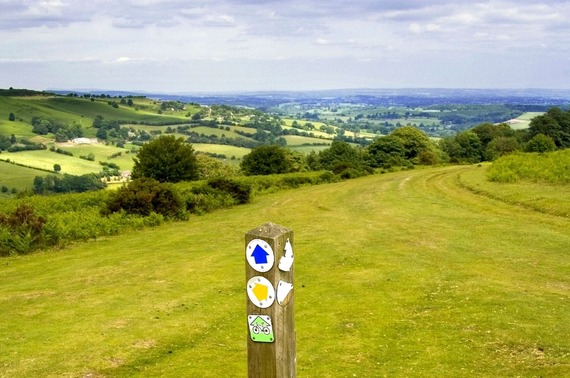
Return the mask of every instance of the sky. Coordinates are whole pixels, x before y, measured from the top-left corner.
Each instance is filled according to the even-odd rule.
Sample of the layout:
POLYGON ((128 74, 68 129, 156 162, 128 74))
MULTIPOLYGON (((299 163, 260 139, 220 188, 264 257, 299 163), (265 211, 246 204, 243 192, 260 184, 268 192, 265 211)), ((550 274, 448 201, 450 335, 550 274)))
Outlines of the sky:
POLYGON ((275 91, 297 91, 358 88, 537 88, 570 89, 570 0, 531 1, 527 0, 311 0, 302 1, 274 0, 0 0, 0 88, 57 89, 90 89, 179 93, 275 91))

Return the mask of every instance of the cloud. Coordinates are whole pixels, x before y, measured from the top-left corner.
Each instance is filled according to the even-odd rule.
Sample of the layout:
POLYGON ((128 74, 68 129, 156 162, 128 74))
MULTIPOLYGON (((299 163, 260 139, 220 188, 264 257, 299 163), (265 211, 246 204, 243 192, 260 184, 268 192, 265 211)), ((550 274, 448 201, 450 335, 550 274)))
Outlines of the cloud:
MULTIPOLYGON (((491 70, 481 63, 481 57, 490 52, 498 70, 512 65, 514 55, 518 61, 534 62, 536 66, 550 66, 558 62, 567 63, 570 50, 570 0, 482 0, 464 1, 440 0, 314 0, 310 1, 288 0, 109 0, 0 0, 0 48, 3 52, 0 69, 10 69, 13 77, 19 75, 16 62, 42 65, 44 78, 49 79, 59 61, 70 67, 88 61, 91 71, 91 76, 69 69, 69 74, 89 80, 103 76, 106 70, 96 71, 102 66, 116 70, 116 78, 120 81, 122 70, 134 67, 153 71, 158 61, 166 71, 177 66, 177 77, 185 77, 195 63, 203 72, 192 79, 205 82, 215 74, 229 76, 219 79, 220 85, 231 82, 237 85, 238 79, 229 79, 231 67, 239 68, 239 77, 263 72, 282 75, 272 67, 262 68, 263 64, 274 65, 277 56, 284 76, 289 73, 297 76, 282 79, 281 83, 294 84, 297 77, 315 75, 305 83, 318 83, 325 64, 329 63, 344 68, 343 80, 347 81, 360 75, 350 66, 356 64, 368 67, 367 78, 382 74, 384 65, 393 65, 393 72, 402 72, 405 77, 420 78, 419 70, 437 77, 439 70, 459 73, 452 80, 463 81, 460 73, 477 78, 475 66, 479 64, 478 70, 491 70), (287 68, 286 64, 317 61, 321 67, 300 66, 294 70, 287 68), (256 61, 254 70, 247 63, 256 61)), ((330 86, 338 79, 329 74, 330 86)))

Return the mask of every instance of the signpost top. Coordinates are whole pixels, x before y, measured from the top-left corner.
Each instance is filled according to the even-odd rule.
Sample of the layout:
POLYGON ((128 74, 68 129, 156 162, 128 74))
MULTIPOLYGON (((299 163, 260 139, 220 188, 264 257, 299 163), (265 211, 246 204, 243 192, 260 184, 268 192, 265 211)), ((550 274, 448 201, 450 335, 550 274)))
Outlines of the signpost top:
POLYGON ((248 235, 253 235, 257 237, 273 239, 283 234, 290 232, 291 230, 285 227, 270 222, 259 226, 247 232, 248 235))

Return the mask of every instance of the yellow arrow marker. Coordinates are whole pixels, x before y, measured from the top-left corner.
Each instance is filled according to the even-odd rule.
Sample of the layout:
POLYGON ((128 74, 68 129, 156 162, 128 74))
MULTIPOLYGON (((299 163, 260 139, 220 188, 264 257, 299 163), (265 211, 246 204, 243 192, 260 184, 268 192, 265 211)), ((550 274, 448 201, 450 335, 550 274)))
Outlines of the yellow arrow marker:
POLYGON ((262 284, 256 283, 252 291, 258 300, 258 301, 262 301, 267 299, 268 295, 268 287, 262 284))

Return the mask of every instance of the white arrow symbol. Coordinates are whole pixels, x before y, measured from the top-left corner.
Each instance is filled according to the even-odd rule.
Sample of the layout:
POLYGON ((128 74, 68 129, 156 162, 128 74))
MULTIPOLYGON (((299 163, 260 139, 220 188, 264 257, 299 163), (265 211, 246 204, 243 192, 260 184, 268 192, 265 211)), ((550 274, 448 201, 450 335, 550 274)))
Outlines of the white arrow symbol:
POLYGON ((281 271, 286 271, 286 272, 290 271, 291 268, 293 264, 293 248, 288 238, 284 249, 284 254, 281 258, 278 266, 281 271))

